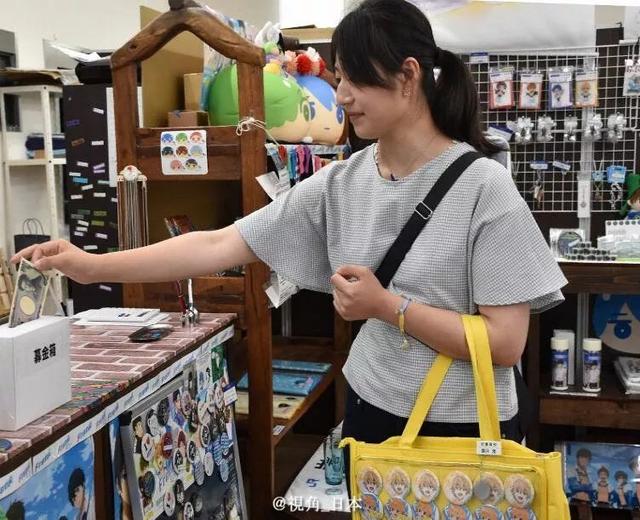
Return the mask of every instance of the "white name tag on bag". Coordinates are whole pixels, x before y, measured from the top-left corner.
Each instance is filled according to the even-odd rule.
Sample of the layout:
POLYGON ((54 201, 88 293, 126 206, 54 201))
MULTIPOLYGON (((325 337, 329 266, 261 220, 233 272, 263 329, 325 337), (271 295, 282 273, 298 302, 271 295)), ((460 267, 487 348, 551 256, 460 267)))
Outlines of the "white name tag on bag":
POLYGON ((498 456, 502 454, 502 449, 500 441, 477 441, 476 452, 478 455, 493 456, 498 456))

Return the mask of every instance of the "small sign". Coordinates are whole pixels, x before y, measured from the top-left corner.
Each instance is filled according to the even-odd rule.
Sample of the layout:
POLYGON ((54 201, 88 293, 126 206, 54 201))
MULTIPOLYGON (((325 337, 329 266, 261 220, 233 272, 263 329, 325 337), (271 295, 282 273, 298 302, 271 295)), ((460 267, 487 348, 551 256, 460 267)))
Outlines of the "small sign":
POLYGON ((480 455, 489 456, 498 456, 502 454, 501 443, 500 441, 483 441, 481 440, 477 442, 476 454, 480 455))

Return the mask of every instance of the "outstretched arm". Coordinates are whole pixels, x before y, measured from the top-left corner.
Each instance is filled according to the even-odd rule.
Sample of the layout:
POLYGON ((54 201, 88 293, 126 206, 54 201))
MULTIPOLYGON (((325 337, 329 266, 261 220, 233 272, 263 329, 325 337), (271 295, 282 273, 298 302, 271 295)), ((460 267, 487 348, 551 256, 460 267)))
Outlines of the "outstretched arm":
POLYGON ((245 265, 259 260, 247 245, 235 226, 231 225, 220 230, 195 232, 189 233, 141 248, 99 255, 88 253, 63 240, 57 240, 31 246, 17 253, 11 260, 15 264, 22 258, 30 259, 39 270, 57 269, 79 283, 116 282, 160 282, 177 280, 220 272, 238 265, 245 265))

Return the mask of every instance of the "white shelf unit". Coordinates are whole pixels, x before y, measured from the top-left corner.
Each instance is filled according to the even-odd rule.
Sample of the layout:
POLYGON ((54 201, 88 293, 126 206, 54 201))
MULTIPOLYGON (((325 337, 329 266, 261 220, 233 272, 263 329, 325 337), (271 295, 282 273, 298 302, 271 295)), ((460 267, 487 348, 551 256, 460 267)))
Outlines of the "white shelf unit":
MULTIPOLYGON (((62 87, 50 85, 34 85, 32 86, 17 86, 0 88, 0 151, 2 159, 2 172, 3 178, 0 184, 0 192, 4 214, 4 234, 6 242, 4 246, 7 252, 11 252, 13 248, 12 238, 14 227, 13 217, 14 213, 12 207, 18 204, 11 195, 12 188, 11 183, 12 169, 17 168, 34 166, 44 168, 48 203, 49 225, 48 233, 53 241, 60 238, 60 223, 63 219, 61 213, 61 208, 58 202, 59 196, 58 191, 62 189, 62 176, 57 183, 56 176, 56 169, 66 164, 66 158, 54 158, 53 151, 53 131, 60 131, 60 121, 59 104, 56 99, 62 97, 62 87), (44 158, 38 159, 11 159, 7 131, 5 107, 5 95, 22 95, 39 96, 42 121, 42 132, 44 136, 44 158)), ((61 276, 56 276, 52 281, 55 292, 60 301, 65 301, 61 276)))

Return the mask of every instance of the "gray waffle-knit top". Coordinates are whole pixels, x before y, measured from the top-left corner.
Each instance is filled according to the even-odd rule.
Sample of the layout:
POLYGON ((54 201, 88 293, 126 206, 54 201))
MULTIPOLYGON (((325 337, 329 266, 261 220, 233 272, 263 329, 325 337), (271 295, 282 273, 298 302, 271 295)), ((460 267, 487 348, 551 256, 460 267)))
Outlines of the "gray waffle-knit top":
MULTIPOLYGON (((482 158, 473 163, 449 191, 399 267, 389 287, 390 291, 403 294, 417 302, 462 313, 476 313, 479 305, 495 306, 529 302, 533 312, 541 312, 563 301, 560 289, 566 282, 525 202, 504 167, 492 159, 482 158)), ((283 277, 302 288, 331 293, 330 276, 343 264, 363 265, 375 270, 416 206, 426 195, 442 172, 459 156, 473 148, 465 143, 457 143, 400 181, 390 181, 380 176, 373 158, 373 145, 353 154, 348 160, 331 163, 268 205, 236 222, 237 229, 257 256, 283 277)), ((353 343, 343 371, 348 382, 361 398, 377 407, 399 416, 409 417, 420 387, 437 354, 432 348, 411 337, 409 349, 401 349, 402 339, 397 327, 376 319, 369 319, 363 326, 353 343)), ((476 422, 477 418, 471 362, 454 360, 426 420, 437 422, 476 422)), ((506 420, 518 413, 513 370, 504 367, 494 367, 500 420, 506 420)))

